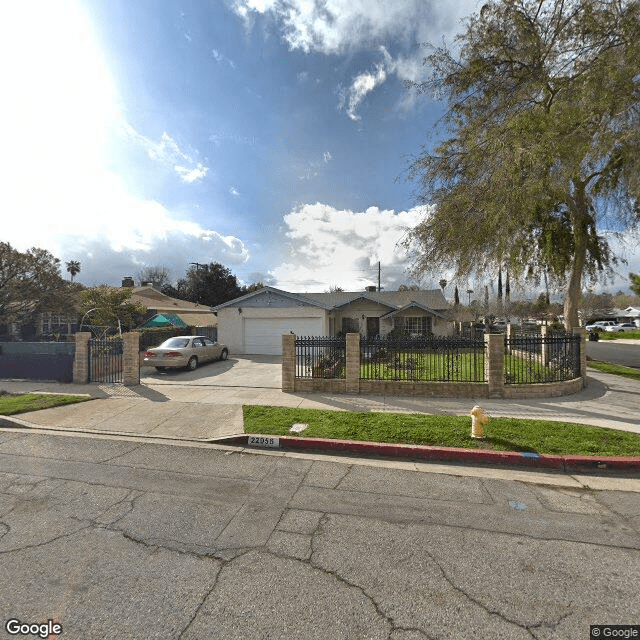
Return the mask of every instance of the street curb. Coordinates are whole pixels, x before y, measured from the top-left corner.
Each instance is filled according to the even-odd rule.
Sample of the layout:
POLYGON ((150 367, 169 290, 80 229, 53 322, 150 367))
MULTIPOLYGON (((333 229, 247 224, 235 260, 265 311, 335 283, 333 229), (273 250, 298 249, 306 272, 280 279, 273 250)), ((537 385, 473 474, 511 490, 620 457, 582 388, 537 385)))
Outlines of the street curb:
MULTIPOLYGON (((349 453, 359 455, 371 455, 437 462, 451 462, 467 464, 484 464, 504 466, 523 466, 531 468, 552 469, 569 473, 580 472, 590 473, 611 471, 626 472, 640 472, 640 457, 605 457, 568 455, 563 456, 525 452, 498 451, 479 449, 467 449, 399 444, 378 443, 331 439, 278 436, 280 449, 327 452, 332 453, 349 453)), ((257 433, 226 438, 219 443, 240 445, 258 449, 266 448, 254 445, 248 445, 249 436, 257 433)), ((274 437, 260 434, 264 438, 274 437)))

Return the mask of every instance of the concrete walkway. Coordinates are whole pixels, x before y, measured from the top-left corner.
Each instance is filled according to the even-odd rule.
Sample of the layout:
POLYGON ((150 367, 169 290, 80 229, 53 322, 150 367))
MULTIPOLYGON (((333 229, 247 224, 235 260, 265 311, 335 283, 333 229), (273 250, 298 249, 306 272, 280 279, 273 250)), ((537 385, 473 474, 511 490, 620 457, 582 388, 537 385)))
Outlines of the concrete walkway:
MULTIPOLYGON (((467 415, 476 401, 469 399, 434 398, 403 398, 387 396, 350 395, 323 393, 285 393, 274 387, 238 387, 183 383, 179 382, 147 384, 129 388, 118 385, 79 385, 23 381, 0 380, 0 390, 21 393, 36 391, 49 393, 86 394, 96 399, 90 402, 31 412, 15 418, 0 418, 0 426, 22 426, 111 434, 120 434, 189 440, 212 440, 243 433, 242 405, 263 405, 357 411, 374 411, 458 415, 467 415)), ((579 393, 568 397, 533 400, 484 400, 479 402, 490 416, 534 418, 581 423, 640 433, 640 382, 589 370, 588 387, 579 393)))

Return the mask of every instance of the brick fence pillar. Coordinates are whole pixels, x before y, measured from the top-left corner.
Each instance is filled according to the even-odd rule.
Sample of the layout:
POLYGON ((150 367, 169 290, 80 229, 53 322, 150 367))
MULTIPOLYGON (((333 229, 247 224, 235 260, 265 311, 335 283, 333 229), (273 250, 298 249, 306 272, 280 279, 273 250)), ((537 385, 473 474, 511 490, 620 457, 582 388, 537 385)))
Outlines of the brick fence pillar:
POLYGON ((360 367, 360 333, 348 333, 346 337, 346 393, 359 393, 360 367))
POLYGON ((295 392, 295 340, 296 336, 293 334, 284 334, 282 337, 282 383, 281 387, 283 392, 295 392))
POLYGON ((137 332, 129 332, 122 335, 124 343, 123 358, 123 384, 127 386, 135 386, 140 384, 140 367, 139 344, 140 334, 137 332))
POLYGON ((504 334, 485 334, 486 355, 485 362, 485 375, 488 385, 489 397, 494 398, 504 397, 504 334))
POLYGON ((87 384, 89 377, 89 341, 91 338, 91 332, 80 332, 75 334, 75 353, 73 365, 73 384, 87 384))
POLYGON ((582 379, 582 386, 586 387, 587 383, 586 370, 587 362, 586 343, 586 339, 587 335, 584 327, 574 327, 572 331, 574 335, 578 335, 581 337, 580 344, 580 376, 582 379))

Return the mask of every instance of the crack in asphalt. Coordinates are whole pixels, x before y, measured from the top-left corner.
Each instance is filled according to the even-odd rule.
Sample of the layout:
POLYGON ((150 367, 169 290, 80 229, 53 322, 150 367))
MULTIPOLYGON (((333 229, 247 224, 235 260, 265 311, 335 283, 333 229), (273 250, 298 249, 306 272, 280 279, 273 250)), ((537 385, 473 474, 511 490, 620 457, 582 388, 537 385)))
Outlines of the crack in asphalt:
POLYGON ((543 621, 533 624, 526 624, 514 619, 510 618, 499 610, 490 608, 490 605, 483 602, 455 583, 442 566, 429 551, 425 548, 425 552, 432 562, 439 570, 443 578, 452 589, 466 598, 471 602, 482 609, 489 615, 495 616, 507 623, 516 626, 525 631, 533 638, 536 638, 531 629, 535 629, 544 627, 554 629, 567 617, 572 614, 564 614, 557 622, 551 622, 543 621))
POLYGON ((106 464, 118 459, 119 458, 133 452, 142 447, 142 443, 132 445, 132 448, 125 451, 117 454, 109 458, 104 459, 99 461, 98 464, 106 464))
POLYGON ((91 524, 87 524, 72 531, 64 533, 42 542, 3 550, 0 550, 0 555, 6 555, 12 553, 43 547, 62 539, 72 537, 78 533, 92 527, 91 524))

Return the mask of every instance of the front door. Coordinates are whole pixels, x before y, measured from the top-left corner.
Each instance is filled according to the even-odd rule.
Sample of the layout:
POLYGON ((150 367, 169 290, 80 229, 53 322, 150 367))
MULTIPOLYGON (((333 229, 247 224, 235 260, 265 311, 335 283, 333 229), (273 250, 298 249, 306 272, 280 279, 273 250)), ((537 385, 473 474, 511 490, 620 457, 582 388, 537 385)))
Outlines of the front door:
POLYGON ((367 331, 367 337, 374 337, 379 335, 380 331, 380 321, 379 317, 367 317, 367 321, 366 325, 367 331))

